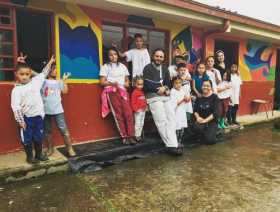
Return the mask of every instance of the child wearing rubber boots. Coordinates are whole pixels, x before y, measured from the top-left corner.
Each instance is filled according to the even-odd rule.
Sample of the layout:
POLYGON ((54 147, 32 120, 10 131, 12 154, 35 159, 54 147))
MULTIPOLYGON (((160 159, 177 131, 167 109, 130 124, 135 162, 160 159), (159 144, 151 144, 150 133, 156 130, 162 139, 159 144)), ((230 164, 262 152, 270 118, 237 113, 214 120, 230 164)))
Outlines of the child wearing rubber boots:
POLYGON ((27 64, 23 63, 18 64, 15 74, 16 78, 16 82, 15 86, 12 91, 11 98, 11 105, 15 118, 15 119, 19 126, 20 130, 20 136, 26 155, 26 159, 27 163, 32 164, 38 163, 40 161, 45 161, 49 159, 42 153, 43 129, 43 119, 45 114, 44 111, 43 101, 41 95, 41 89, 45 80, 49 73, 51 69, 51 65, 56 61, 53 55, 52 57, 41 73, 36 76, 32 78, 32 71, 27 64), (33 144, 35 151, 35 157, 33 157, 33 144))

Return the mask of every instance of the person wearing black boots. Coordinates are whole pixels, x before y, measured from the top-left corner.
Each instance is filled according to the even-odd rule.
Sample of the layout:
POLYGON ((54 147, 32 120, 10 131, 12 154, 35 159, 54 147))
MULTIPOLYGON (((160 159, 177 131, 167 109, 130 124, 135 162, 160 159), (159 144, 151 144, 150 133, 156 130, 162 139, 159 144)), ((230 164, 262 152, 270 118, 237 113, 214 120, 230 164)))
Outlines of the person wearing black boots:
POLYGON ((230 79, 231 77, 232 90, 230 100, 230 105, 228 110, 227 117, 228 124, 232 124, 239 125, 239 124, 236 119, 239 106, 240 99, 241 93, 241 89, 242 81, 238 70, 238 66, 236 64, 232 64, 231 69, 231 74, 230 79))
MULTIPOLYGON (((54 57, 52 57, 49 62, 40 74, 32 78, 32 71, 29 66, 25 63, 21 63, 17 65, 15 74, 16 78, 16 84, 12 91, 11 98, 11 105, 15 118, 15 119, 19 126, 20 130, 20 136, 26 155, 26 159, 27 163, 32 164, 38 163, 40 161, 45 161, 49 159, 42 154, 43 128, 44 107, 41 95, 41 89, 43 85, 45 79, 51 70, 51 66, 55 61, 54 57), (34 144, 35 156, 33 158, 33 146, 34 144)), ((17 61, 24 61, 25 58, 20 57, 17 61)))

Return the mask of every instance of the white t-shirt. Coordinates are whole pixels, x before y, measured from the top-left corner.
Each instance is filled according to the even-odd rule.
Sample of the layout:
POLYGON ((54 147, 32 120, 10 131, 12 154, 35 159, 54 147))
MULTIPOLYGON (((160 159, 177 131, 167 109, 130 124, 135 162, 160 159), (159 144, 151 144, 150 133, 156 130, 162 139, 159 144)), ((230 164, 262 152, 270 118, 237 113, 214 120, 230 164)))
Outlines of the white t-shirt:
MULTIPOLYGON (((225 99, 231 97, 232 92, 232 88, 228 88, 230 89, 227 89, 221 92, 217 92, 219 93, 217 94, 220 100, 221 99, 225 99)), ((231 87, 231 82, 226 81, 222 81, 217 87, 223 89, 230 85, 231 87)))
POLYGON ((143 75, 143 71, 144 67, 150 63, 151 63, 151 61, 149 53, 147 49, 146 48, 144 49, 132 49, 124 53, 126 57, 127 62, 132 62, 132 76, 134 77, 138 75, 143 75))
POLYGON ((17 85, 13 88, 11 96, 11 106, 13 111, 21 111, 23 115, 27 117, 31 117, 40 116, 43 118, 45 113, 44 112, 44 107, 42 98, 41 93, 41 89, 45 80, 46 74, 42 73, 36 76, 28 83, 24 85, 17 85))
POLYGON ((109 82, 113 83, 117 82, 119 85, 124 86, 125 84, 125 77, 130 75, 129 74, 127 67, 124 64, 120 63, 108 63, 110 64, 105 64, 101 67, 99 76, 103 76, 106 77, 109 82))
POLYGON ((168 68, 170 76, 171 79, 177 76, 178 74, 176 70, 177 69, 176 65, 170 65, 168 68))
POLYGON ((239 104, 240 94, 240 88, 242 84, 242 81, 240 76, 236 74, 231 74, 232 91, 231 99, 231 103, 234 105, 235 104, 239 104))
POLYGON ((188 126, 186 113, 187 111, 187 106, 186 102, 184 102, 179 105, 177 105, 178 102, 182 100, 185 96, 185 92, 184 92, 183 88, 179 90, 172 88, 171 91, 170 95, 173 105, 174 103, 175 109, 176 129, 176 130, 180 130, 184 128, 187 128, 188 126))
POLYGON ((218 79, 220 82, 221 80, 221 75, 219 71, 220 70, 215 69, 211 69, 214 71, 208 70, 206 70, 206 74, 208 75, 210 80, 211 80, 213 88, 213 92, 217 94, 217 80, 218 79), (217 78, 216 80, 216 75, 217 77, 217 78))
MULTIPOLYGON (((185 94, 185 96, 191 97, 191 86, 190 81, 185 80, 183 81, 183 85, 182 87, 185 94)), ((186 102, 186 112, 191 113, 193 113, 193 109, 192 102, 191 100, 188 102, 186 102)), ((189 73, 187 73, 189 77, 191 77, 189 73)))

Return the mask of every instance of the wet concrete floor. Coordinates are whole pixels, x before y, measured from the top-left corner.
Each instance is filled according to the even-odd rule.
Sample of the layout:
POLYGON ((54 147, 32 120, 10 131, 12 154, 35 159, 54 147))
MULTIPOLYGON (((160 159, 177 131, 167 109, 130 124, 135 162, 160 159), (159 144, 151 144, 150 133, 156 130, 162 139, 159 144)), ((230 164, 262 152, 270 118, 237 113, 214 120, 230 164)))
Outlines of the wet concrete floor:
POLYGON ((88 174, 72 175, 64 174, 51 176, 4 186, 0 186, 0 211, 100 211, 199 211, 221 211, 238 212, 242 211, 263 212, 269 211, 274 212, 280 211, 280 133, 272 131, 272 124, 264 124, 247 129, 227 141, 210 146, 202 146, 192 149, 187 149, 183 157, 172 157, 164 154, 156 155, 143 159, 130 161, 106 168, 100 171, 88 174))

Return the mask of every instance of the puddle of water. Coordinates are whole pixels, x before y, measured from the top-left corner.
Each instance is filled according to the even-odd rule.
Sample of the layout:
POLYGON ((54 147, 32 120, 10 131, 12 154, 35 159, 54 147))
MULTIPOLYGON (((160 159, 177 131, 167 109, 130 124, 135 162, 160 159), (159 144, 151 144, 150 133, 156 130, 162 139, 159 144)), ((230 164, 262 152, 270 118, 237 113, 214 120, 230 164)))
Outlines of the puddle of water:
POLYGON ((250 211, 254 212, 279 211, 280 205, 279 195, 280 191, 280 133, 272 132, 271 123, 244 130, 241 134, 225 142, 210 146, 201 146, 197 148, 186 150, 183 157, 173 157, 163 154, 132 161, 109 167, 100 171, 89 174, 82 174, 78 176, 68 175, 56 175, 11 185, 4 187, 4 191, 0 191, 0 211, 134 211, 204 211, 228 211, 233 212, 250 211), (35 188, 38 184, 42 188, 35 188), (10 206, 9 201, 14 201, 10 206))
POLYGON ((116 166, 111 167, 91 175, 84 175, 85 179, 92 184, 96 185, 99 190, 103 192, 106 197, 111 200, 113 205, 123 211, 239 211, 279 211, 280 205, 280 200, 279 196, 280 188, 280 156, 279 152, 280 148, 280 135, 271 131, 270 125, 264 125, 257 128, 250 129, 235 137, 227 142, 218 144, 213 146, 202 146, 198 148, 186 151, 183 157, 173 158, 166 155, 157 155, 142 160, 132 161, 116 166))

